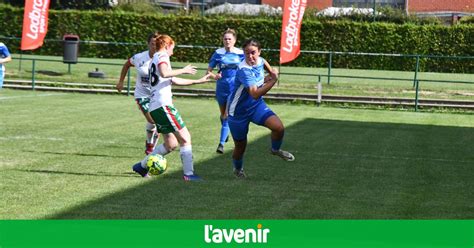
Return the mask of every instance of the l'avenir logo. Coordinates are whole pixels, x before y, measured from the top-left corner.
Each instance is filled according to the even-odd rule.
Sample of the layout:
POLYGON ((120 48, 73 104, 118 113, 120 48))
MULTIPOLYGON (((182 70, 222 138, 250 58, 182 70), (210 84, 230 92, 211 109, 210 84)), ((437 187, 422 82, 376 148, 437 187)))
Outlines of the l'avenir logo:
POLYGON ((258 224, 256 229, 254 228, 243 229, 241 228, 234 229, 213 227, 213 225, 204 225, 204 241, 207 243, 218 243, 216 244, 225 243, 268 243, 268 236, 271 230, 267 228, 263 228, 262 224, 258 224))

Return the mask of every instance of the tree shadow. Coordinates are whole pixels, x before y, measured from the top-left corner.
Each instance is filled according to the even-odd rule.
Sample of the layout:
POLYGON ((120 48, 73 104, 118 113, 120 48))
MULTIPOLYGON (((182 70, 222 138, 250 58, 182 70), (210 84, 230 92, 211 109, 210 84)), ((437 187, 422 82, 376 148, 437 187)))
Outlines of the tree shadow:
MULTIPOLYGON (((312 119, 306 119, 287 127, 283 147, 293 152, 296 158, 295 162, 287 162, 269 154, 270 141, 268 134, 249 143, 245 157, 245 168, 250 178, 242 180, 233 178, 230 153, 215 156, 211 159, 194 165, 205 182, 184 182, 181 178, 181 171, 155 177, 138 186, 91 201, 48 217, 48 219, 470 219, 474 218, 474 183, 473 177, 474 151, 471 145, 474 135, 474 128, 424 125, 417 125, 312 119)), ((227 144, 227 151, 231 150, 232 144, 227 144)), ((137 176, 135 180, 145 180, 137 176)))
POLYGON ((107 172, 101 171, 96 172, 98 173, 94 173, 74 172, 67 171, 49 170, 28 169, 12 169, 12 170, 21 172, 32 173, 36 173, 57 174, 71 175, 82 176, 88 176, 109 177, 130 177, 134 176, 134 172, 128 172, 118 173, 112 174, 107 172))
POLYGON ((28 153, 40 153, 44 154, 63 155, 83 156, 86 157, 103 157, 122 158, 134 158, 134 156, 115 155, 114 153, 113 155, 107 154, 97 154, 89 153, 69 152, 55 152, 47 151, 27 150, 23 150, 23 152, 28 153))

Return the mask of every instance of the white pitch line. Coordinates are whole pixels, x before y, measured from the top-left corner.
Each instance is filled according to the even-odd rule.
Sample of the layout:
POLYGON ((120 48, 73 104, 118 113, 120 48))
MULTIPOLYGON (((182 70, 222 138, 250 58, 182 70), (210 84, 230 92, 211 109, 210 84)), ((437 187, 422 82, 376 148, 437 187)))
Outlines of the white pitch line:
POLYGON ((64 139, 63 138, 47 137, 41 137, 23 136, 12 136, 10 137, 0 137, 0 140, 42 140, 59 141, 64 141, 64 139))
POLYGON ((2 97, 0 97, 0 100, 7 100, 21 98, 38 97, 44 97, 53 96, 66 95, 63 93, 50 93, 46 94, 39 94, 35 95, 19 96, 2 97))

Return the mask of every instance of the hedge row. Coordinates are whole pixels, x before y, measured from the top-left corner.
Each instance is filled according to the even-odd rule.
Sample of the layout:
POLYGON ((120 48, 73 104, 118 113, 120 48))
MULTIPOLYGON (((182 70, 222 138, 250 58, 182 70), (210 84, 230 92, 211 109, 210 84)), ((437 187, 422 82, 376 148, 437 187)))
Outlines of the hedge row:
MULTIPOLYGON (((147 34, 155 30, 171 35, 179 45, 221 46, 221 33, 228 27, 238 30, 238 44, 250 37, 260 40, 264 48, 279 49, 281 20, 271 19, 202 18, 198 17, 140 15, 131 13, 88 11, 59 11, 51 10, 49 17, 49 29, 46 39, 59 40, 65 34, 78 34, 83 41, 131 42, 144 44, 140 46, 123 45, 119 46, 80 43, 80 56, 85 57, 125 58, 146 48, 145 41, 147 34)), ((474 56, 474 25, 459 25, 453 26, 375 23, 362 23, 342 21, 328 22, 305 21, 301 31, 301 50, 409 54, 461 56, 474 56)), ((360 56, 349 56, 335 55, 333 59, 333 67, 348 68, 360 68, 398 70, 414 70, 415 58, 360 56)), ((427 71, 463 72, 474 73, 474 59, 421 59, 421 69, 427 71)), ((0 20, 7 25, 3 25, 0 35, 7 37, 21 37, 23 9, 0 5, 0 20)), ((206 62, 214 49, 193 49, 184 48, 176 50, 175 59, 179 61, 206 62)), ((302 53, 299 58, 288 65, 299 66, 326 67, 328 62, 328 56, 306 53, 302 53)), ((62 42, 47 41, 43 46, 31 53, 49 55, 62 55, 62 42)), ((264 57, 274 64, 278 64, 278 52, 265 52, 264 57)), ((3 40, 13 52, 18 53, 19 40, 3 40)))

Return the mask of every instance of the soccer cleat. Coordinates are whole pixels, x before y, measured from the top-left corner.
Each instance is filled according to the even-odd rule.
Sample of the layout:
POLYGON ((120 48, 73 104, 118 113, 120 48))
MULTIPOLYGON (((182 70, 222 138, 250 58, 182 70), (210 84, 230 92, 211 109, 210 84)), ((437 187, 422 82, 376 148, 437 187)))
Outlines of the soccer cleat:
POLYGON ((203 181, 203 179, 199 176, 195 174, 191 175, 183 175, 184 182, 185 181, 203 181))
POLYGON ((132 167, 133 171, 137 173, 143 177, 149 177, 148 170, 144 168, 141 166, 141 162, 139 162, 132 167))
POLYGON ((247 176, 244 171, 243 169, 237 170, 238 169, 234 169, 233 174, 234 172, 235 177, 239 179, 245 179, 247 176))
POLYGON ((277 151, 275 151, 271 150, 271 154, 276 155, 283 159, 287 161, 294 161, 295 159, 294 155, 287 151, 281 150, 281 149, 277 151))
POLYGON ((147 143, 146 141, 146 147, 145 154, 148 155, 153 152, 155 144, 151 143, 147 143))
POLYGON ((224 152, 224 146, 221 144, 219 144, 216 150, 216 153, 223 154, 224 152))

